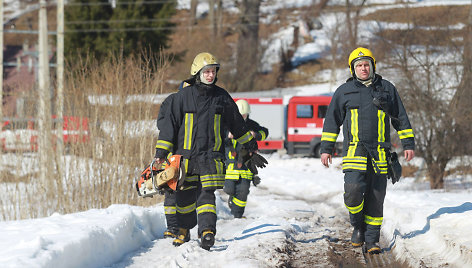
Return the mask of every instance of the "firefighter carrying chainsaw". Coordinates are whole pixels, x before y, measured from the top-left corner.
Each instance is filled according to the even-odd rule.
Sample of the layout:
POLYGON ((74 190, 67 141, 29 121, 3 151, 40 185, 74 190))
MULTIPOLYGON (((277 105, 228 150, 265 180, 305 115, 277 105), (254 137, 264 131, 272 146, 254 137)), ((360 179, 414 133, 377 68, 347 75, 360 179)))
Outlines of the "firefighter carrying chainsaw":
POLYGON ((332 163, 332 154, 341 124, 343 128, 343 155, 342 166, 344 174, 344 202, 349 212, 350 222, 353 227, 351 242, 354 247, 361 247, 365 242, 364 251, 374 255, 383 252, 378 245, 383 217, 383 206, 387 184, 387 177, 391 178, 394 184, 400 178, 401 168, 395 154, 390 152, 390 122, 398 133, 404 152, 404 156, 407 161, 413 160, 415 144, 413 131, 406 112, 396 88, 389 82, 376 73, 376 62, 372 52, 368 49, 360 47, 350 53, 348 63, 352 76, 336 90, 327 111, 322 134, 321 153, 321 163, 327 167, 332 163))
POLYGON ((225 129, 229 129, 236 139, 249 153, 249 160, 257 150, 257 143, 245 123, 233 99, 224 89, 215 85, 220 66, 216 58, 209 53, 203 52, 195 57, 190 70, 191 78, 185 81, 188 85, 173 95, 163 118, 156 147, 155 159, 156 163, 163 163, 170 152, 182 156, 179 179, 176 190, 176 215, 179 232, 172 244, 178 246, 190 240, 190 230, 198 224, 198 235, 201 239, 200 246, 208 251, 214 244, 215 240, 217 216, 214 190, 223 188, 225 175, 225 161, 224 145, 225 129))
MULTIPOLYGON (((249 189, 252 181, 253 185, 257 186, 261 181, 258 175, 257 167, 263 168, 267 163, 266 159, 259 155, 258 154, 253 156, 250 162, 246 163, 248 155, 246 150, 234 138, 230 131, 225 142, 226 146, 226 153, 227 157, 226 164, 227 169, 226 170, 224 190, 229 196, 228 199, 228 204, 232 214, 236 218, 242 218, 244 213, 249 193, 249 189)), ((268 129, 259 125, 257 122, 249 118, 250 110, 249 103, 243 99, 236 101, 239 112, 243 117, 249 130, 254 138, 259 141, 265 140, 269 133, 268 129)))

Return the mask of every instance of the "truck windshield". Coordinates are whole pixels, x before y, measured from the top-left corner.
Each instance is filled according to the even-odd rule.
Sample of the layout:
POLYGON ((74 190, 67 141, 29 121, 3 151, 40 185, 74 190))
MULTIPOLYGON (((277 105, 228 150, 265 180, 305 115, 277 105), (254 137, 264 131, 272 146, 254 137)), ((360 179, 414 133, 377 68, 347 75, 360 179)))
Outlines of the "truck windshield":
POLYGON ((297 118, 312 118, 313 116, 313 106, 311 105, 297 105, 296 108, 297 118))

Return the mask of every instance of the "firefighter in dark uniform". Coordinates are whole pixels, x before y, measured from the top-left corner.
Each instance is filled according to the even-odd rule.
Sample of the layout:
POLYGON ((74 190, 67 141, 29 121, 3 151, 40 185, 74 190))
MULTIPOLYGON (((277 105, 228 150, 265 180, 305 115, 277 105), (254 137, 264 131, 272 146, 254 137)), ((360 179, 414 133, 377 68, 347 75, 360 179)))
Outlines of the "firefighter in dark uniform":
POLYGON ((322 135, 321 154, 321 161, 327 168, 332 160, 332 154, 339 131, 340 126, 343 125, 343 159, 342 164, 344 175, 344 202, 349 212, 351 224, 354 228, 351 240, 353 246, 358 247, 365 243, 365 250, 372 254, 379 254, 381 250, 377 243, 379 242, 381 225, 383 220, 383 205, 386 192, 387 180, 387 158, 391 149, 390 138, 390 122, 398 134, 404 150, 405 160, 410 161, 414 156, 414 149, 415 145, 414 136, 407 114, 396 88, 391 83, 375 73, 376 62, 372 52, 365 48, 359 47, 350 54, 348 62, 352 76, 336 90, 329 106, 325 120, 322 135))
POLYGON ((176 212, 179 229, 178 235, 173 242, 176 247, 190 240, 190 230, 198 224, 198 234, 201 239, 201 247, 208 250, 213 246, 215 238, 217 217, 214 190, 223 188, 224 184, 225 171, 224 162, 225 158, 224 147, 225 129, 230 129, 237 141, 244 145, 250 153, 257 151, 257 143, 248 129, 233 99, 225 90, 215 85, 218 70, 220 66, 214 56, 205 52, 197 55, 192 64, 190 73, 192 77, 184 82, 190 85, 183 88, 172 97, 164 117, 156 146, 156 162, 162 163, 169 152, 182 155, 185 180, 183 185, 176 190, 176 212))
MULTIPOLYGON (((226 170, 224 190, 229 196, 228 202, 232 215, 236 218, 242 218, 245 210, 251 182, 256 186, 260 183, 260 179, 257 174, 253 174, 249 168, 243 163, 238 163, 238 152, 240 152, 242 146, 234 139, 230 131, 225 143, 226 147, 227 160, 226 163, 227 168, 226 170)), ((258 142, 266 139, 269 133, 267 128, 261 126, 255 121, 249 118, 250 110, 249 104, 245 99, 241 99, 236 101, 239 111, 245 120, 248 128, 251 132, 253 136, 258 142)))

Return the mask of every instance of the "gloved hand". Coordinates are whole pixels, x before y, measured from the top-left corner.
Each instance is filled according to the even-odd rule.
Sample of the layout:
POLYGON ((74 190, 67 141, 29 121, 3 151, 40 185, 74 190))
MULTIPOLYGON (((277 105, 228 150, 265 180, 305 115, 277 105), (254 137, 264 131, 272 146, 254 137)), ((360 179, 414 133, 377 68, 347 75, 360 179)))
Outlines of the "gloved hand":
POLYGON ((399 164, 398 156, 396 152, 392 152, 387 158, 388 166, 388 178, 389 176, 392 180, 392 184, 394 184, 400 180, 402 173, 402 167, 400 163, 399 164))
POLYGON ((261 181, 260 177, 258 175, 254 175, 252 180, 253 184, 253 185, 257 187, 257 185, 259 185, 261 181))
POLYGON ((262 156, 256 153, 252 153, 252 154, 249 159, 245 162, 244 163, 253 174, 258 174, 257 168, 265 168, 268 163, 266 159, 262 156))
POLYGON ((256 152, 258 150, 258 146, 257 142, 254 138, 252 139, 248 142, 244 144, 243 145, 244 148, 249 152, 256 152))

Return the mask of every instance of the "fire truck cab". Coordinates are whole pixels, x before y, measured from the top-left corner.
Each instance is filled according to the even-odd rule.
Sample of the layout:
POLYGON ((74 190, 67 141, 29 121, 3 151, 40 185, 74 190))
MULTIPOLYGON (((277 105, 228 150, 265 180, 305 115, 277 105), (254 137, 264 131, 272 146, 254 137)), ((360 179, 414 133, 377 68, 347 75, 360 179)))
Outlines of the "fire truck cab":
MULTIPOLYGON (((261 125, 269 129, 269 136, 265 141, 258 141, 259 151, 275 151, 285 149, 289 155, 298 154, 320 157, 320 150, 321 138, 324 120, 332 96, 328 95, 322 95, 320 96, 293 96, 287 100, 283 98, 242 98, 248 101, 251 107, 251 112, 250 117, 261 125)), ((339 154, 342 149, 342 143, 338 142, 336 146, 336 150, 333 155, 339 154)), ((342 142, 342 132, 337 140, 342 142)), ((235 98, 237 100, 241 98, 235 98)))

